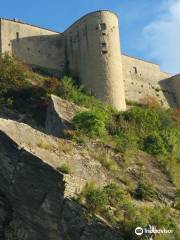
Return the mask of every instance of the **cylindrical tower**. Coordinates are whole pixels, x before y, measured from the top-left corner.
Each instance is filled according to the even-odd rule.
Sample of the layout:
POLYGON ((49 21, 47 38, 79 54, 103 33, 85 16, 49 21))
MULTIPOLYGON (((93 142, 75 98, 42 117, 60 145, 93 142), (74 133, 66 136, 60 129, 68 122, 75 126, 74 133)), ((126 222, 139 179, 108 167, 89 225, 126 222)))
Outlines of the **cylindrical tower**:
POLYGON ((93 93, 98 98, 110 104, 119 110, 126 110, 125 98, 124 83, 123 83, 121 55, 119 34, 118 17, 113 13, 109 11, 98 11, 86 15, 74 24, 64 33, 66 38, 66 54, 68 67, 71 72, 78 76, 85 87, 86 90, 93 93))

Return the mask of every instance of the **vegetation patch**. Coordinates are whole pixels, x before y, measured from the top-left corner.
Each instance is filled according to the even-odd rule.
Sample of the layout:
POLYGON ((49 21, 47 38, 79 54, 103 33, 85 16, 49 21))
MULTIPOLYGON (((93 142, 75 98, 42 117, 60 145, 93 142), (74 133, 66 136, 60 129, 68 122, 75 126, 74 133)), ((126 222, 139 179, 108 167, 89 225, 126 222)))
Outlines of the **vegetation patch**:
MULTIPOLYGON (((120 187, 113 183, 102 188, 97 187, 92 183, 85 186, 80 195, 79 200, 81 204, 84 204, 91 214, 100 214, 104 218, 111 224, 119 228, 122 232, 125 240, 134 239, 139 239, 139 237, 134 234, 134 230, 137 226, 146 227, 150 224, 154 226, 158 229, 164 228, 173 230, 174 232, 171 239, 173 240, 178 239, 179 235, 178 228, 178 216, 173 213, 170 208, 166 207, 159 206, 155 206, 154 208, 143 206, 139 206, 134 204, 128 192, 120 187)), ((168 240, 170 235, 163 235, 163 240, 168 240)), ((158 240, 162 239, 157 237, 158 240)))
POLYGON ((134 192, 134 197, 140 200, 151 200, 156 197, 156 193, 152 185, 146 182, 142 181, 141 180, 138 184, 138 185, 134 192))
POLYGON ((69 164, 65 163, 61 165, 62 166, 57 167, 57 170, 64 173, 65 174, 71 174, 72 172, 72 170, 69 164))

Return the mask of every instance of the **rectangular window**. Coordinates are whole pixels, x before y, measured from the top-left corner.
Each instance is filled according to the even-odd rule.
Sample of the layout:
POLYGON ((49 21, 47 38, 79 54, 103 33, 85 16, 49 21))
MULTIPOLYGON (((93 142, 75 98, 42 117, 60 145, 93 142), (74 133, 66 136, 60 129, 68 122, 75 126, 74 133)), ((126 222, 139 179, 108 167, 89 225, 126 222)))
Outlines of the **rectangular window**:
POLYGON ((105 23, 101 23, 100 26, 100 30, 104 31, 104 29, 105 31, 107 27, 105 23))
POLYGON ((16 40, 19 41, 19 32, 16 32, 16 40))
POLYGON ((137 72, 137 68, 135 67, 133 67, 135 74, 139 73, 137 72))
POLYGON ((109 52, 107 50, 103 50, 102 53, 103 54, 107 54, 109 52))

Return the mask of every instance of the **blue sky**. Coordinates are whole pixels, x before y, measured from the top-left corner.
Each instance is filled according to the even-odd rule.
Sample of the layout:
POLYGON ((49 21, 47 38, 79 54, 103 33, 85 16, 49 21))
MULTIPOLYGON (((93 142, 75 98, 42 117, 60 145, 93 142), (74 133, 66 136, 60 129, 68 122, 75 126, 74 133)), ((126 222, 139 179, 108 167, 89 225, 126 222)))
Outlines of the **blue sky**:
POLYGON ((121 44, 122 52, 132 56, 152 61, 161 65, 162 69, 169 72, 176 73, 180 72, 180 0, 100 0, 30 0, 1 0, 0 17, 13 18, 17 18, 25 22, 56 30, 62 32, 71 24, 76 20, 85 14, 94 10, 105 9, 111 10, 117 13, 119 17, 120 25, 121 44))

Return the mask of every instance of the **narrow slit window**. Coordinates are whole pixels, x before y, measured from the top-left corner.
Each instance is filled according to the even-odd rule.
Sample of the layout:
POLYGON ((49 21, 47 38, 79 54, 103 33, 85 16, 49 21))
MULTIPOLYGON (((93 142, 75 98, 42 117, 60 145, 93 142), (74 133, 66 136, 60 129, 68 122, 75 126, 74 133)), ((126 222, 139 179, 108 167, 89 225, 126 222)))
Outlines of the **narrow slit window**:
POLYGON ((16 32, 16 40, 19 41, 19 32, 16 32))
POLYGON ((106 42, 102 42, 102 47, 106 47, 106 42))
POLYGON ((137 68, 135 67, 133 67, 135 74, 139 73, 137 72, 137 68))

